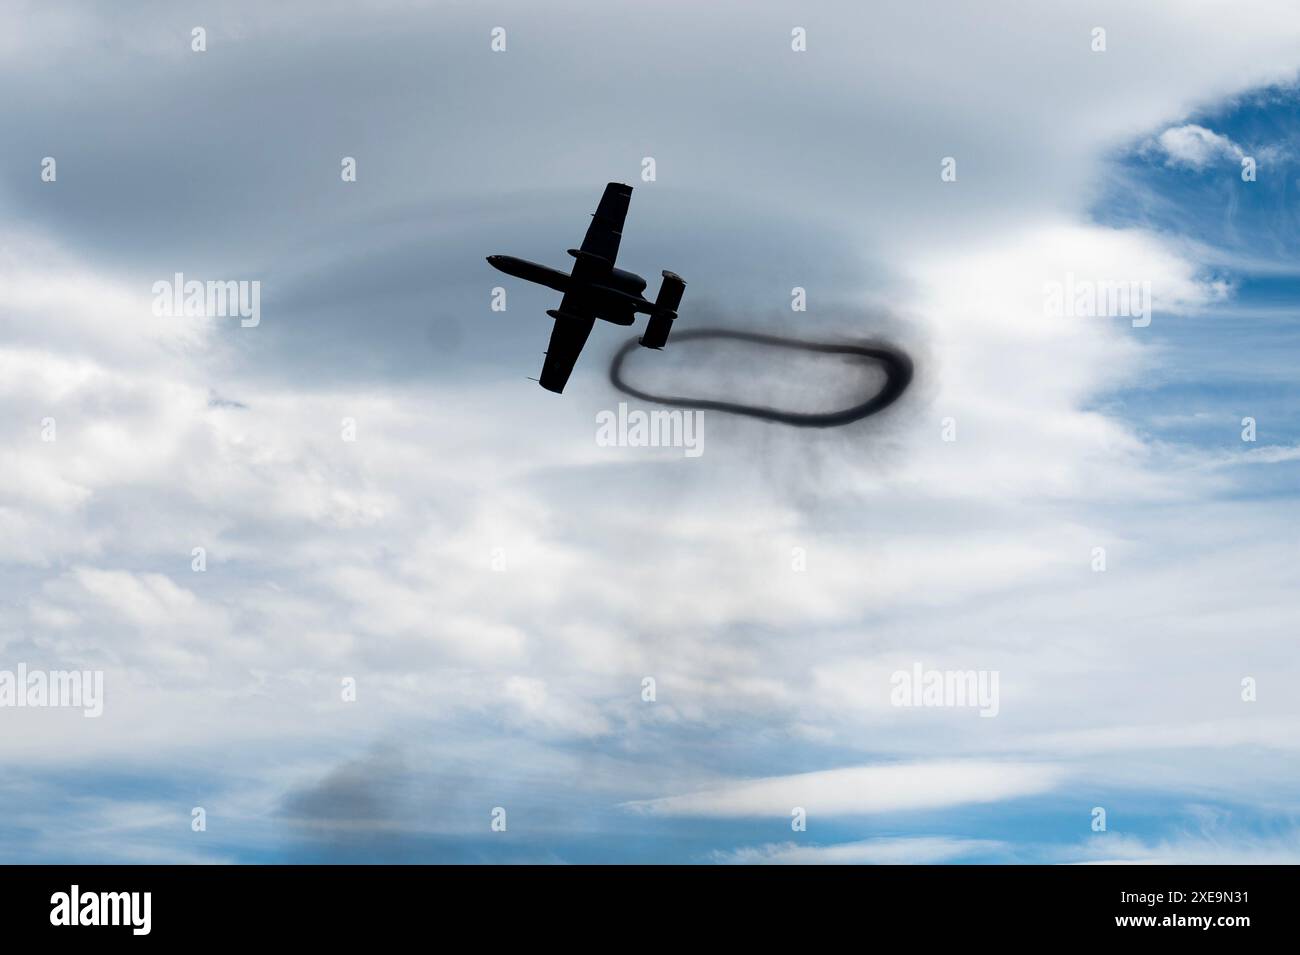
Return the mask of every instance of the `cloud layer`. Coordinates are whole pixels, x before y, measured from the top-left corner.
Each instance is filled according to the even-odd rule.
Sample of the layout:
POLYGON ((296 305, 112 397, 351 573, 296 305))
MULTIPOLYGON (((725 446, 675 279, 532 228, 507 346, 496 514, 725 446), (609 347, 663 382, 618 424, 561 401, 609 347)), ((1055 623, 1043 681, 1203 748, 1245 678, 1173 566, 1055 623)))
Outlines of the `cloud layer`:
MULTIPOLYGON (((1090 217, 1111 154, 1154 139, 1171 159, 1206 170, 1239 147, 1186 118, 1190 110, 1293 75, 1299 24, 1285 3, 1257 3, 1251 13, 1173 3, 1100 5, 1110 49, 1090 52, 1091 19, 1034 4, 864 11, 845 3, 801 14, 809 51, 791 52, 788 9, 740 3, 613 8, 386 4, 361 28, 344 4, 158 8, 22 7, 0 45, 10 143, 0 167, 0 473, 0 662, 104 669, 105 716, 0 710, 0 756, 23 775, 0 791, 14 854, 28 858, 392 858, 408 832, 404 858, 563 861, 602 851, 615 858, 868 861, 966 859, 1085 838, 1093 805, 1119 805, 1112 858, 1151 855, 1172 835, 1144 832, 1150 806, 1212 800, 1292 811, 1297 799, 1291 638, 1294 496, 1252 496, 1256 474, 1292 460, 1285 435, 1249 456, 1157 440, 1133 418, 1134 392, 1184 372, 1179 323, 1215 314, 1235 289, 1179 235, 1090 217), (509 286, 507 312, 491 312, 490 251, 561 263, 606 179, 635 179, 646 155, 657 159, 657 181, 637 183, 622 256, 638 272, 673 267, 690 281, 681 322, 778 329, 808 337, 889 334, 915 355, 916 382, 889 414, 819 435, 709 417, 702 457, 597 444, 595 415, 623 400, 603 379, 620 336, 599 328, 563 400, 533 385, 554 303, 540 290, 509 286), (263 281, 263 324, 153 316, 150 286, 175 273, 263 281), (891 707, 889 674, 913 665, 1001 672, 1000 714, 891 707), (1155 307, 1149 331, 1112 317, 1060 318, 1045 313, 1045 284, 1076 280, 1149 282, 1155 307), (785 843, 793 806, 810 811, 810 839, 785 843), (1033 808, 1052 837, 1008 831, 1033 808), (490 810, 509 809, 509 835, 491 843, 490 810), (188 827, 195 805, 210 810, 206 838, 188 827), (502 22, 509 51, 494 56, 487 31, 502 22), (208 27, 208 53, 188 48, 195 23, 208 27), (339 180, 341 157, 358 158, 358 182, 339 180), (58 181, 39 181, 44 156, 58 158, 58 181), (792 288, 807 290, 809 311, 790 312, 792 288), (1242 678, 1259 679, 1258 700, 1242 702, 1242 678)), ((1242 411, 1217 407, 1234 441, 1242 411)), ((1234 832, 1244 854, 1270 845, 1234 832)))

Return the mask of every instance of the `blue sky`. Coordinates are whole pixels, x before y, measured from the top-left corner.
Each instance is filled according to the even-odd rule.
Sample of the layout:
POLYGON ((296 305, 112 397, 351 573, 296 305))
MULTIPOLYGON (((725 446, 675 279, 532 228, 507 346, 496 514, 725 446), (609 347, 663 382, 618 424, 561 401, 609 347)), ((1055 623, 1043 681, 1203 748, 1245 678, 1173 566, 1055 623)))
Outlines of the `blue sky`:
MULTIPOLYGON (((1297 148, 1300 131, 1300 98, 1294 85, 1280 85, 1257 90, 1186 116, 1186 125, 1211 131, 1249 155, 1259 154, 1257 179, 1243 181, 1239 156, 1221 149, 1201 162, 1179 160, 1147 141, 1121 155, 1095 212, 1098 222, 1117 227, 1139 227, 1198 244, 1205 273, 1231 286, 1231 298, 1203 314, 1179 314, 1175 325, 1161 323, 1152 329, 1154 342, 1172 353, 1157 386, 1122 393, 1126 411, 1155 438, 1224 449, 1240 449, 1240 419, 1250 414, 1260 422, 1259 444, 1294 446, 1300 422, 1292 397, 1296 354, 1300 344, 1295 317, 1300 294, 1300 273, 1295 264, 1300 245, 1296 208, 1300 179, 1297 148)), ((1278 466, 1240 493, 1268 493, 1295 485, 1295 465, 1278 466)))
MULTIPOLYGON (((634 8, 393 2, 360 24, 347 4, 146 3, 111 17, 97 4, 19 6, 0 42, 8 144, 0 171, 0 667, 102 669, 105 714, 0 706, 0 862, 1256 862, 1300 860, 1295 558, 1300 421, 1295 406, 1300 18, 1281 0, 1230 9, 1102 2, 1083 10, 942 3, 936 11, 727 2, 634 8), (598 328, 562 399, 535 387, 555 296, 499 277, 482 256, 504 252, 563 266, 607 180, 635 185, 619 263, 648 276, 670 267, 688 280, 681 321, 831 338, 885 336, 915 357, 915 384, 884 416, 818 433, 708 413, 703 452, 600 445, 596 417, 626 400, 605 379, 625 330, 598 328), (150 288, 174 275, 262 282, 262 324, 152 314, 150 288), (1153 321, 1048 315, 1043 289, 1066 276, 1151 283, 1153 321), (893 679, 913 668, 999 674, 999 711, 894 705, 893 679), (1258 158, 1257 181, 1241 181, 1240 156, 1258 158), (343 156, 358 159, 358 182, 340 180, 343 156), (508 50, 491 51, 490 29, 505 24, 508 50), (57 181, 40 180, 44 156, 58 159, 57 181)), ((801 409, 847 386, 836 372, 686 342, 628 364, 631 379, 677 390, 744 389, 801 409)))

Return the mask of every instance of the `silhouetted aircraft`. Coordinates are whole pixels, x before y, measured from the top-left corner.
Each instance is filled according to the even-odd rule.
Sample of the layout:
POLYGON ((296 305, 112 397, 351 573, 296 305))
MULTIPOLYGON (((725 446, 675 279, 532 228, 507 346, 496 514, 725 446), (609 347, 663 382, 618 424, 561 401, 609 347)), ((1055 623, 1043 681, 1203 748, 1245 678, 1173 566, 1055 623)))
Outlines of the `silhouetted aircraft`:
POLYGON ((576 260, 571 274, 511 256, 488 255, 487 262, 500 271, 563 292, 559 309, 546 311, 555 321, 539 382, 546 390, 561 393, 597 318, 618 325, 632 325, 638 312, 651 315, 640 344, 657 350, 666 343, 686 283, 674 273, 664 270, 657 299, 652 303, 641 295, 648 282, 639 276, 614 266, 633 187, 617 183, 608 183, 580 248, 567 250, 576 260))

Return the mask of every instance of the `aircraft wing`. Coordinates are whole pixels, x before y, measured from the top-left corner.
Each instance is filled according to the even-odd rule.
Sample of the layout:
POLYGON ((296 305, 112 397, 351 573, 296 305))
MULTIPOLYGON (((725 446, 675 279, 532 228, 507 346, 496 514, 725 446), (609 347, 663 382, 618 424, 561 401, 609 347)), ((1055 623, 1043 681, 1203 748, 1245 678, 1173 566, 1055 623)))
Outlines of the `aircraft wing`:
POLYGON ((617 257, 622 232, 629 205, 632 186, 612 182, 607 185, 581 245, 581 251, 605 258, 612 267, 617 257))
MULTIPOLYGON (((633 187, 618 183, 608 183, 579 250, 588 256, 579 256, 573 267, 572 278, 578 286, 596 281, 613 266, 617 256, 623 227, 633 187)), ((548 312, 555 320, 539 383, 548 390, 561 394, 594 325, 595 317, 579 294, 566 293, 558 310, 548 312)))
POLYGON ((594 325, 594 316, 585 310, 579 310, 571 300, 574 296, 566 295, 560 309, 553 314, 554 325, 546 353, 543 368, 539 382, 543 388, 556 393, 562 392, 594 325))

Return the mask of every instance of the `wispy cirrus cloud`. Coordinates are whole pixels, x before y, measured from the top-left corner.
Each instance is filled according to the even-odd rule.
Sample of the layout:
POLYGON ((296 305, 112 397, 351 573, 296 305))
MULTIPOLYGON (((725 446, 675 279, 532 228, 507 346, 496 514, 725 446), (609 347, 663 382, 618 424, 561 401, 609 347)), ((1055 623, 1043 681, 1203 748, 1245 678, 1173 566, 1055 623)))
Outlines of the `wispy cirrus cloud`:
POLYGON ((997 853, 1005 848, 1005 844, 996 840, 980 840, 930 836, 914 836, 894 838, 877 838, 846 843, 801 845, 793 842, 767 844, 715 853, 712 860, 722 864, 763 865, 887 865, 932 864, 958 861, 969 856, 997 853))
POLYGON ((630 810, 661 815, 720 817, 788 817, 794 807, 802 808, 810 815, 831 817, 895 812, 999 801, 1044 793, 1059 785, 1066 775, 1058 765, 971 760, 963 761, 909 762, 892 765, 863 766, 735 782, 702 791, 628 803, 630 810))

